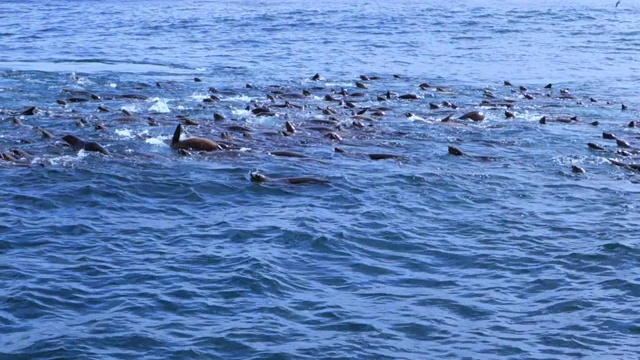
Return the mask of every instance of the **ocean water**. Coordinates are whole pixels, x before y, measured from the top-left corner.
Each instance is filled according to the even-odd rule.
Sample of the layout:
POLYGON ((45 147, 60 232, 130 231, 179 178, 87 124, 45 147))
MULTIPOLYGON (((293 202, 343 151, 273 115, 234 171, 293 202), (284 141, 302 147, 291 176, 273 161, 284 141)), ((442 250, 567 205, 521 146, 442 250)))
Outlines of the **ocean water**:
POLYGON ((0 154, 22 149, 31 155, 0 163, 0 359, 562 359, 566 358, 629 359, 640 358, 640 253, 639 176, 632 166, 615 166, 611 160, 636 165, 640 132, 628 123, 639 120, 640 5, 623 0, 616 9, 614 1, 334 1, 121 1, 3 1, 0 13, 0 154), (168 145, 175 127, 187 117, 199 124, 185 127, 189 136, 212 138, 228 149, 182 156, 168 145), (110 155, 69 148, 61 138, 68 133, 104 145, 110 155), (250 181, 255 170, 276 179, 307 176, 330 181, 326 184, 290 184, 283 180, 261 183, 250 181), (468 111, 482 111, 486 117, 481 123, 459 118, 468 111), (257 116, 251 110, 265 104, 276 116, 257 116), (326 94, 353 102, 355 109, 324 98, 326 94), (295 151, 305 158, 274 156, 275 151, 295 151), (632 147, 603 138, 603 132, 612 133, 632 147), (394 154, 392 159, 373 161, 368 154, 394 154), (469 155, 448 155, 450 145, 469 155), (298 131, 282 134, 288 120, 298 131), (32 105, 39 109, 35 115, 22 114, 32 105), (399 99, 402 94, 418 94, 415 100, 399 99), (591 150, 586 143, 600 144, 605 150, 591 150), (330 131, 340 134, 340 141, 326 137, 330 131), (445 100, 457 104, 457 110, 443 105, 445 100), (213 94, 219 101, 202 102, 213 94), (215 122, 214 112, 227 119, 215 122), (360 74, 379 80, 360 80, 360 74), (587 172, 573 173, 572 165, 587 172))

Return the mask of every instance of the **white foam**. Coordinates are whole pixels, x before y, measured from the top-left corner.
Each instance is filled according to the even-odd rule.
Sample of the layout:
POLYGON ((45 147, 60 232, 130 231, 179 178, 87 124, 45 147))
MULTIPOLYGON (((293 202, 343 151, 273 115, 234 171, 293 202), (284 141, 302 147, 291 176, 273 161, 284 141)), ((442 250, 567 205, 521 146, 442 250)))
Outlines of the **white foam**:
POLYGON ((246 95, 237 95, 239 96, 234 96, 226 98, 221 99, 221 101, 240 101, 249 102, 253 99, 252 98, 246 95))
POLYGON ((194 93, 189 97, 195 100, 201 101, 205 99, 211 97, 207 94, 198 93, 194 93))
POLYGON ((414 114, 407 118, 407 119, 411 121, 422 121, 427 122, 428 120, 419 116, 418 116, 414 114))
POLYGON ((133 136, 133 135, 130 129, 116 129, 115 131, 116 135, 117 135, 124 138, 132 138, 133 136))
POLYGON ((169 145, 164 141, 167 140, 171 137, 167 136, 159 136, 155 137, 149 138, 145 140, 145 143, 152 145, 167 147, 169 147, 169 145))
POLYGON ((115 129, 114 133, 124 139, 130 139, 148 134, 148 130, 144 130, 140 132, 136 133, 133 133, 131 129, 124 128, 120 129, 115 129))
POLYGON ((233 111, 232 109, 232 114, 238 116, 247 116, 251 115, 251 112, 249 110, 241 109, 234 109, 233 111))
POLYGON ((151 99, 154 103, 148 110, 148 111, 156 113, 167 113, 171 112, 168 106, 167 101, 166 99, 156 98, 151 99))

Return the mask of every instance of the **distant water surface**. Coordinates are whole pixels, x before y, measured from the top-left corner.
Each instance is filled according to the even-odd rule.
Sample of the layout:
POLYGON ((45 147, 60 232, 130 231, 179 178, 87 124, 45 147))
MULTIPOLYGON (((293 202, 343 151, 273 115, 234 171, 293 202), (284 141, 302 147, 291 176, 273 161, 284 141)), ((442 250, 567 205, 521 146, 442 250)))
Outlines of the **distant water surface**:
MULTIPOLYGON (((602 132, 611 132, 634 146, 640 143, 640 133, 627 123, 639 120, 640 5, 630 1, 558 1, 260 1, 24 1, 4 0, 0 10, 0 153, 19 148, 37 155, 22 166, 0 161, 0 358, 5 359, 463 359, 639 358, 640 334, 640 190, 637 172, 611 165, 608 158, 638 164, 634 156, 621 157, 614 141, 602 139, 602 132), (322 99, 329 89, 357 92, 355 83, 361 73, 382 78, 370 83, 360 107, 390 106, 370 132, 344 131, 345 140, 338 144, 322 136, 263 137, 251 142, 234 133, 243 148, 235 155, 181 157, 167 146, 180 114, 201 121, 189 130, 194 136, 219 137, 222 127, 232 123, 264 132, 282 130, 285 115, 258 118, 244 109, 276 89, 293 92, 315 88, 314 97, 290 101, 306 105, 305 110, 281 110, 302 129, 330 104, 322 99), (487 120, 449 127, 439 121, 449 110, 430 111, 429 102, 454 101, 466 110, 484 110, 487 120), (332 183, 299 186, 251 182, 249 172, 258 170, 274 177, 316 176, 332 183), (112 156, 71 150, 62 145, 61 136, 69 133, 103 143, 112 156), (516 99, 516 120, 505 120, 503 107, 478 107, 487 90, 501 98, 516 99), (61 107, 55 100, 75 96, 62 89, 100 94, 102 100, 61 107), (576 101, 545 100, 544 84, 576 93, 576 101), (421 94, 421 101, 376 101, 386 91, 421 94), (268 154, 280 148, 302 152, 311 159, 279 158, 268 154), (403 160, 371 161, 365 154, 378 152, 400 154, 403 160), (538 124, 543 114, 552 119, 577 115, 581 122, 538 124), (204 107, 210 86, 220 90, 222 101, 204 107), (485 158, 457 157, 447 154, 448 145, 485 158), (115 113, 123 108, 143 120, 130 122, 115 113), (423 81, 444 87, 446 91, 418 90, 423 81), (524 85, 537 98, 527 103, 517 86, 524 85), (145 101, 118 98, 131 93, 147 95, 145 101), (32 105, 41 110, 36 116, 18 115, 32 105), (607 147, 605 152, 589 151, 588 141, 607 147), (221 125, 212 120, 214 111, 227 116, 221 125), (349 148, 349 156, 334 153, 335 145, 349 148), (96 111, 100 103, 116 111, 107 114, 96 111), (55 138, 44 139, 37 128, 48 129, 55 138), (586 174, 573 174, 572 164, 587 169, 586 174), (326 79, 318 83, 308 79, 318 72, 326 79), (160 126, 149 126, 146 117, 157 118, 160 126), (107 131, 95 131, 93 124, 106 124, 107 131), (81 118, 92 126, 76 127, 81 118)), ((340 120, 352 124, 347 109, 340 120)))

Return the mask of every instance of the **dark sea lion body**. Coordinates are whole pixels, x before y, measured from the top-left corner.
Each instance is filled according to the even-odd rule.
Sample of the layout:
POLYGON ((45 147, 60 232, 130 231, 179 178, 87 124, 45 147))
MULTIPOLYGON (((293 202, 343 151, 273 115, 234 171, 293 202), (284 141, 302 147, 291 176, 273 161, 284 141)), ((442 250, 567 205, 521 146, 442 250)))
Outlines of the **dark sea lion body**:
POLYGON ((589 143, 587 144, 590 149, 598 150, 602 151, 606 149, 605 148, 601 146, 594 143, 589 143))
POLYGON ((459 149, 455 147, 449 146, 448 149, 448 153, 455 156, 461 156, 466 155, 464 152, 459 149))
POLYGON ((326 184, 330 182, 329 180, 311 177, 298 177, 282 178, 274 179, 270 178, 265 175, 258 173, 250 173, 251 180, 255 182, 272 182, 285 183, 294 185, 305 184, 326 184))
POLYGON ((403 159, 404 157, 400 155, 391 154, 381 153, 372 153, 374 154, 369 154, 369 158, 373 160, 396 159, 403 159))
POLYGON ((106 149, 96 142, 90 142, 84 141, 78 137, 74 135, 66 135, 61 139, 71 145, 74 150, 83 150, 88 151, 99 152, 105 155, 110 155, 106 149))
POLYGON ((572 172, 575 173, 586 173, 585 169, 576 165, 572 165, 572 172))
POLYGON ((478 111, 473 111, 466 113, 458 118, 461 119, 469 119, 475 121, 481 121, 485 119, 485 118, 484 114, 478 111))
POLYGON ((308 157, 305 155, 300 153, 288 151, 273 151, 271 152, 268 153, 275 156, 287 157, 304 158, 308 157))
POLYGON ((182 140, 180 140, 181 135, 183 130, 182 128, 182 124, 178 124, 175 131, 172 139, 171 148, 175 150, 186 149, 184 150, 207 151, 211 151, 220 150, 221 146, 211 140, 203 138, 193 138, 182 140))

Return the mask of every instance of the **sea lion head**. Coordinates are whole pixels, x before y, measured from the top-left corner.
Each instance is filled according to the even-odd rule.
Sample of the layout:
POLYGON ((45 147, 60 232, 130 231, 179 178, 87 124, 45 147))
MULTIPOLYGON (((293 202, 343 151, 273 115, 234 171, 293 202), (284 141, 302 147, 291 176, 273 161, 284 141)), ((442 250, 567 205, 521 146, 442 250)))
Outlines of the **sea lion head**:
POLYGON ((69 134, 64 136, 61 139, 70 145, 75 148, 83 148, 84 146, 84 141, 82 140, 78 137, 74 135, 69 134))
POLYGON ((251 181, 258 182, 266 182, 270 180, 267 176, 264 175, 257 172, 251 172, 250 175, 251 181))
POLYGON ((464 152, 463 152, 459 149, 455 147, 449 146, 448 149, 448 153, 452 155, 459 156, 465 155, 464 154, 464 152))

